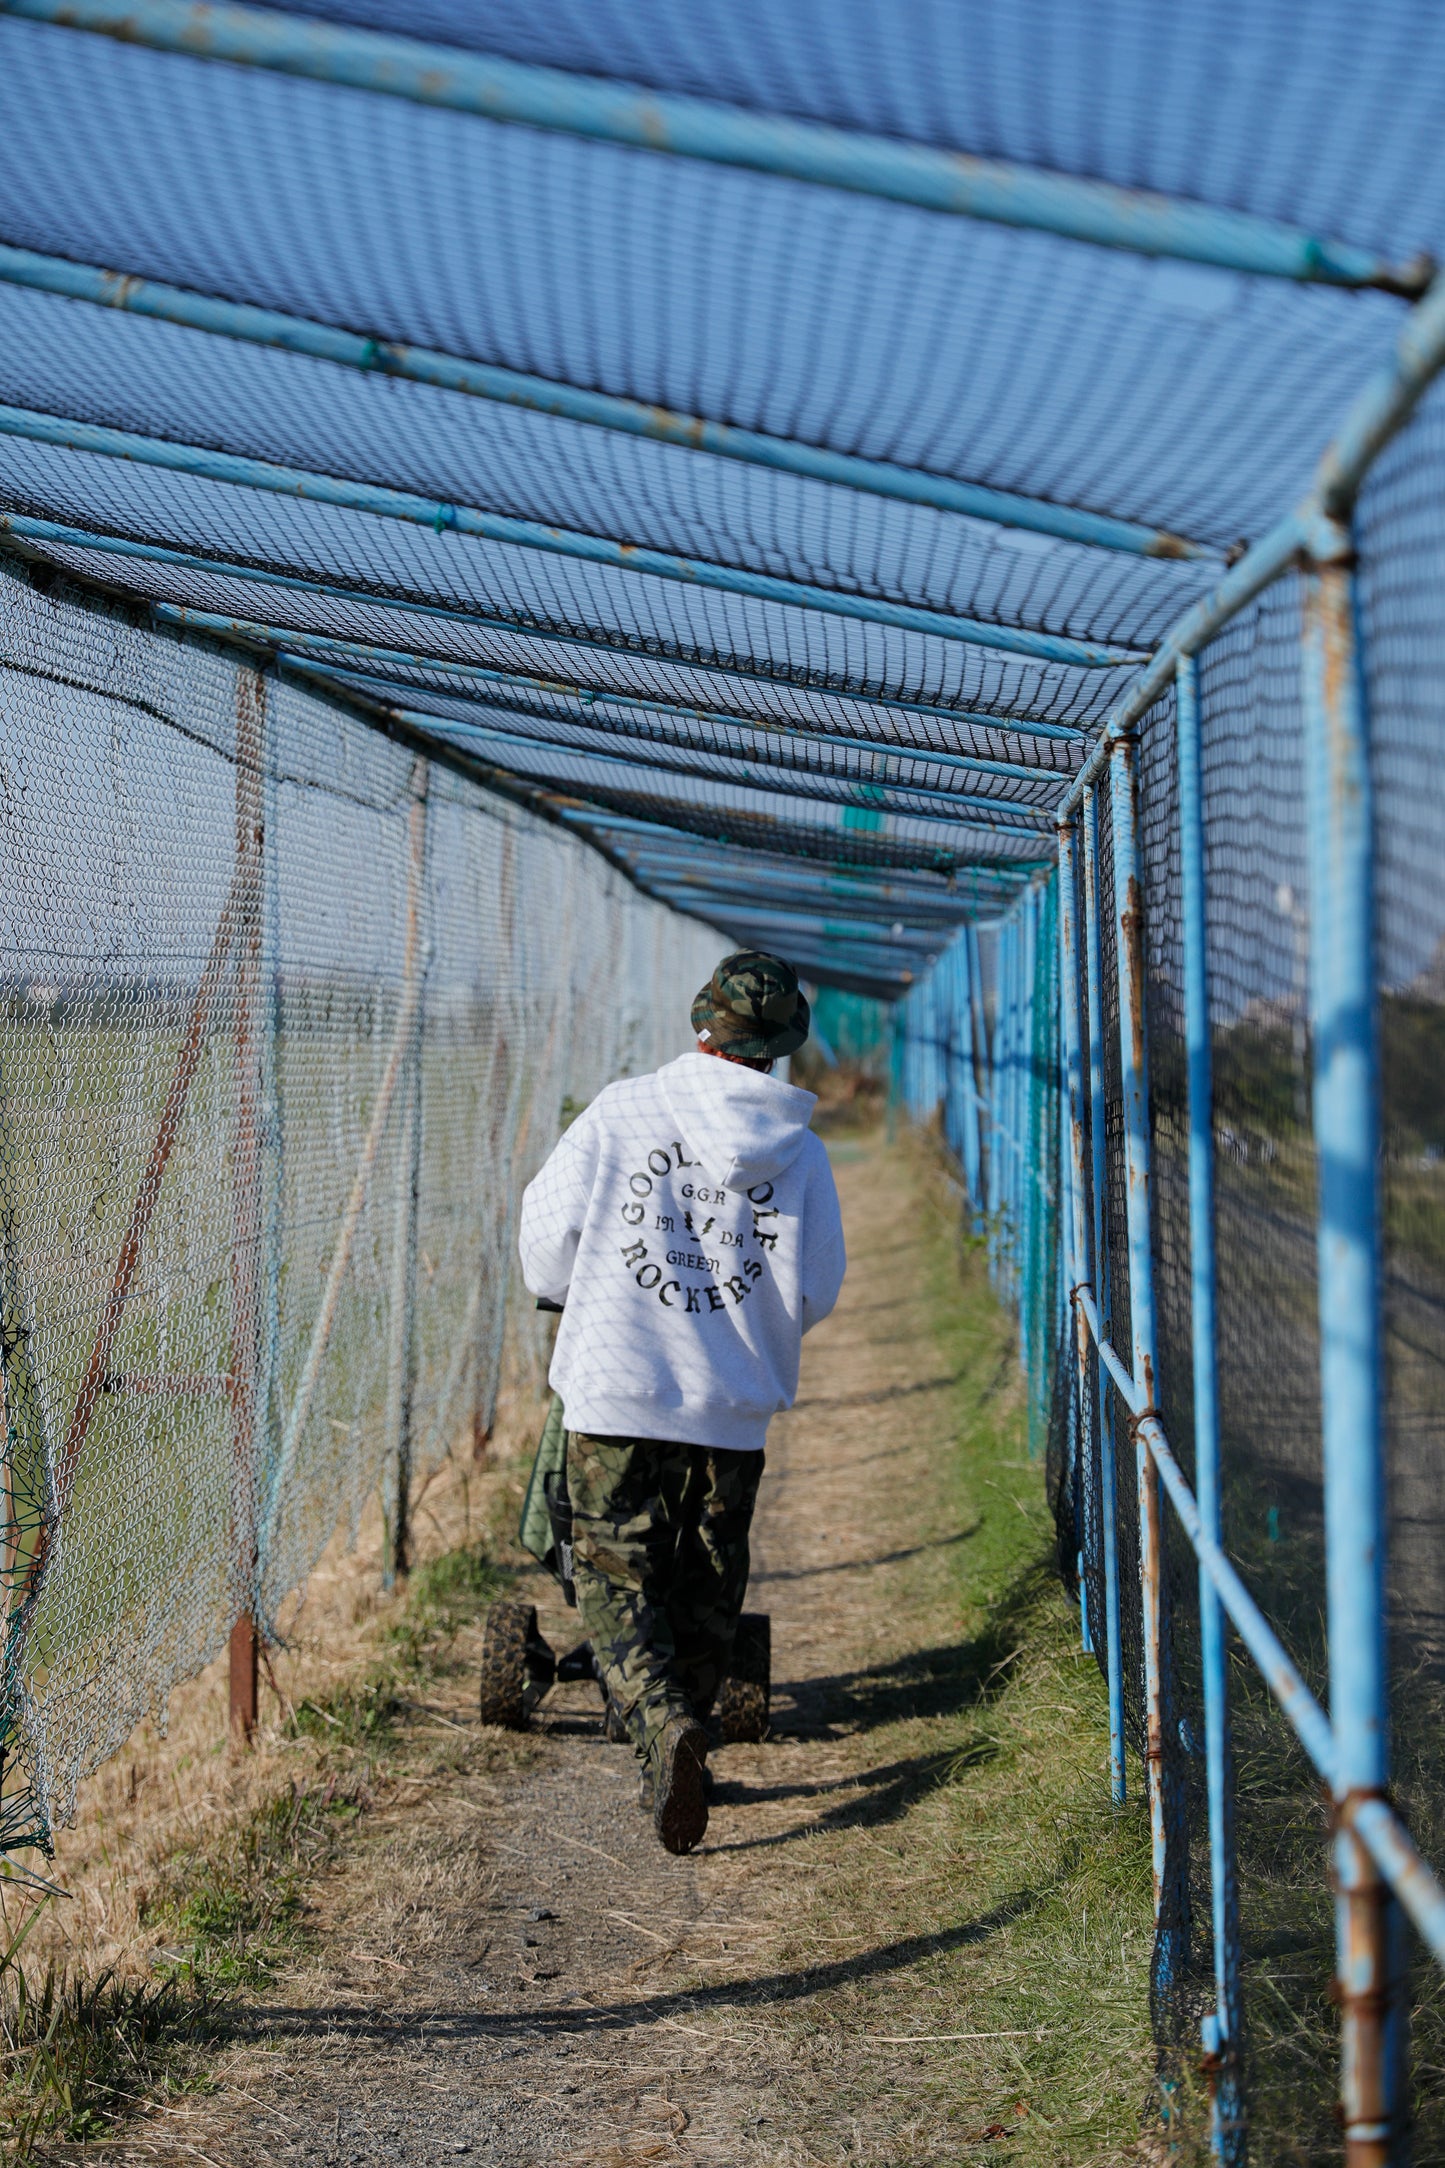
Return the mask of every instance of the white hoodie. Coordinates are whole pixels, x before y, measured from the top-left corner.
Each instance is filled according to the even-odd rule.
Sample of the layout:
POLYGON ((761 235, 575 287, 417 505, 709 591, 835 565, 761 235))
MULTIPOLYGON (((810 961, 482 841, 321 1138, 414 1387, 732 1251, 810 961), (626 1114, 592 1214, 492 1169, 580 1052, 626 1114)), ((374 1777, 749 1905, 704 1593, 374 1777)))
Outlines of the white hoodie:
POLYGON ((519 1243, 524 1277, 532 1293, 566 1305, 549 1374, 571 1428, 605 1436, 638 1436, 718 1447, 761 1449, 772 1413, 791 1404, 797 1385, 801 1335, 834 1308, 846 1265, 837 1194, 824 1147, 808 1128, 816 1096, 766 1075, 692 1051, 652 1074, 611 1084, 575 1121, 523 1195, 519 1243))

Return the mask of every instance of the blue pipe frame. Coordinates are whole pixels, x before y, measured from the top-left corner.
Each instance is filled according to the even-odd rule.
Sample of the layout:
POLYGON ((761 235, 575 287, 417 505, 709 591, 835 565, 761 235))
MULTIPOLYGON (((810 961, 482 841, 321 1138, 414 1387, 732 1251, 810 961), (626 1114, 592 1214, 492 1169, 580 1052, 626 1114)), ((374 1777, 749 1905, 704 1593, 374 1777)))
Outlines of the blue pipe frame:
MULTIPOLYGON (((890 793, 903 793, 943 807, 996 814, 1005 825, 1041 831, 1053 820, 1048 809, 999 794, 947 790, 900 775, 856 775, 810 762, 801 749, 794 753, 785 734, 780 745, 762 747, 774 757, 679 737, 651 737, 607 730, 604 722, 525 710, 503 710, 531 716, 551 729, 514 730, 482 713, 474 717, 446 715, 412 706, 406 697, 419 689, 382 678, 368 680, 356 671, 337 668, 282 649, 276 660, 295 675, 355 693, 360 698, 383 701, 405 720, 435 731, 440 739, 464 734, 589 756, 599 750, 555 734, 557 725, 606 739, 609 756, 671 772, 712 773, 702 769, 685 769, 679 761, 654 760, 654 751, 731 763, 738 781, 760 789, 786 790, 789 775, 807 775, 849 794, 844 802, 887 807, 890 793)), ((866 746, 852 749, 871 757, 886 749, 866 746)))
MULTIPOLYGON (((116 556, 219 579, 230 579, 347 604, 391 611, 464 628, 487 630, 574 647, 635 663, 642 658, 642 650, 567 628, 363 590, 191 552, 28 515, 0 512, 0 546, 32 558, 60 548, 116 556)), ((1055 739, 1078 747, 1084 739, 1077 727, 1019 719, 865 692, 824 681, 797 688, 875 708, 919 715, 953 725, 974 724, 1013 735, 1055 739)), ((251 645, 253 637, 245 628, 254 622, 156 599, 148 605, 157 622, 251 645)), ((666 654, 659 659, 673 667, 698 670, 754 688, 792 682, 724 661, 666 654)))
MULTIPOLYGON (((455 678, 463 688, 482 685, 495 703, 509 693, 576 701, 585 707, 613 708, 777 739, 823 745, 847 751, 1045 786, 1070 771, 875 739, 645 697, 600 686, 435 657, 421 652, 289 630, 264 620, 239 619, 157 603, 152 610, 162 621, 264 646, 282 663, 346 676, 348 663, 356 670, 384 675, 388 668, 455 678)), ((1005 733, 1014 729, 1009 721, 957 713, 953 722, 975 721, 1005 733)), ((400 693, 423 689, 400 683, 394 688, 400 693)), ((696 744, 692 739, 659 741, 696 744)))
MULTIPOLYGON (((1181 917, 1188 1112, 1188 1165, 1195 1488, 1201 1530, 1217 1545, 1222 1541, 1220 1446, 1217 1377, 1213 1088, 1207 933, 1204 791, 1198 664, 1193 656, 1181 656, 1176 667, 1176 767, 1181 878, 1181 917)), ((1203 2023, 1204 2061, 1210 2082, 1212 2149, 1227 2168, 1236 2168, 1245 2158, 1241 2068, 1242 2002, 1224 1612, 1203 1562, 1198 1573, 1215 2006, 1203 2023)))
MULTIPOLYGON (((1152 1259, 1150 1137, 1142 872, 1140 861, 1136 740, 1120 738, 1111 749, 1109 779, 1116 972, 1124 1141, 1124 1175, 1133 1381, 1145 1413, 1155 1409, 1158 1371, 1152 1259)), ((1174 1926, 1166 1918, 1172 1872, 1165 1790, 1163 1647, 1164 1615, 1163 1537, 1158 1472, 1136 1428, 1136 1469, 1141 1583, 1145 1754, 1156 1914, 1156 1982, 1166 1988, 1177 1976, 1183 1952, 1174 1946, 1174 1926)))
MULTIPOLYGON (((469 723, 442 723, 435 717, 394 704, 391 711, 404 724, 435 735, 440 742, 534 752, 543 755, 559 753, 594 767, 622 770, 623 783, 640 772, 657 779, 699 780, 780 795, 789 794, 780 770, 764 770, 761 775, 745 777, 698 775, 693 771, 648 762, 641 754, 569 747, 550 740, 469 723)), ((809 801, 822 807, 867 805, 899 818, 942 819, 944 815, 893 804, 881 796, 884 786, 866 786, 871 794, 865 798, 855 787, 852 796, 809 794, 809 801)), ((1030 833, 1042 835, 1042 830, 1019 827, 989 826, 951 811, 948 824, 960 837, 986 841, 1025 839, 1030 833)), ((966 802, 959 794, 925 791, 906 786, 910 795, 952 809, 966 802)), ((551 772, 535 779, 563 789, 577 787, 559 773, 551 772)), ((524 780, 529 779, 527 770, 518 770, 524 780)), ((842 778, 842 790, 850 788, 842 778)))
MULTIPOLYGON (((1110 1272, 1106 1222, 1107 1174, 1104 1079, 1103 971, 1100 927, 1101 891, 1097 790, 1086 794, 1082 815, 1087 1069, 1089 1085, 1090 1129, 1089 1135, 1093 1273, 1101 1314, 1112 1327, 1110 1272)), ((1127 1788, 1121 1604, 1118 1554, 1116 1445, 1112 1406, 1102 1361, 1096 1356, 1092 1386, 1100 1439, 1100 1509, 1104 1576, 1105 1618, 1105 1658, 1109 1713, 1111 1799, 1117 1807, 1126 1803, 1127 1788)))
MULTIPOLYGON (((266 620, 232 616, 157 600, 149 606, 158 621, 176 629, 208 633, 223 641, 270 649, 289 646, 301 652, 384 657, 422 669, 478 675, 520 685, 563 688, 582 698, 653 705, 639 697, 576 681, 489 670, 447 657, 281 628, 266 620)), ((967 724, 1013 736, 1057 740, 1079 750, 1085 739, 1079 727, 853 691, 825 682, 800 688, 867 707, 919 716, 955 728, 967 724)), ((496 628, 637 662, 638 650, 589 637, 436 606, 389 602, 384 596, 358 597, 314 583, 291 581, 290 585, 348 600, 363 599, 378 607, 412 608, 462 624, 496 628)), ((721 661, 696 662, 689 658, 663 657, 672 667, 702 670, 749 686, 787 684, 762 672, 750 672, 721 661)), ((774 720, 692 708, 683 703, 658 703, 666 712, 699 713, 741 727, 790 728, 774 720)), ((847 734, 818 732, 848 742, 847 734)), ((0 519, 0 542, 6 532, 0 519)), ((247 567, 235 568, 245 578, 247 567)), ((799 724, 806 735, 816 734, 799 724)))
POLYGON ((1214 560, 1220 553, 1167 530, 887 462, 876 461, 473 360, 371 336, 115 271, 0 244, 0 282, 226 338, 609 430, 997 525, 1133 555, 1178 560, 1214 560))
POLYGON ((1147 256, 1172 257, 1266 277, 1417 295, 1429 276, 1422 264, 1391 265, 1369 251, 1272 220, 1005 162, 749 111, 390 35, 230 5, 177 0, 0 0, 3 12, 166 51, 262 68, 510 123, 751 170, 954 215, 1036 230, 1147 256))
MULTIPOLYGON (((1338 521, 1331 548, 1317 548, 1306 572, 1302 661, 1310 910, 1309 1002, 1313 1054, 1313 1120, 1318 1176, 1318 1281, 1330 1695, 1336 1807, 1385 1799, 1389 1776, 1382 1242, 1380 1066, 1375 930, 1372 780, 1350 528, 1338 521)), ((1402 1998, 1395 1900, 1376 1863, 1345 1820, 1335 1838, 1337 1968, 1342 2016, 1342 2110, 1348 2160, 1394 2160, 1406 2142, 1402 1998)))
POLYGON ((442 536, 453 534, 696 588, 920 634, 1026 658, 1104 670, 1143 660, 1137 650, 1025 630, 710 562, 438 500, 379 484, 361 482, 0 404, 0 434, 32 442, 412 525, 442 536))

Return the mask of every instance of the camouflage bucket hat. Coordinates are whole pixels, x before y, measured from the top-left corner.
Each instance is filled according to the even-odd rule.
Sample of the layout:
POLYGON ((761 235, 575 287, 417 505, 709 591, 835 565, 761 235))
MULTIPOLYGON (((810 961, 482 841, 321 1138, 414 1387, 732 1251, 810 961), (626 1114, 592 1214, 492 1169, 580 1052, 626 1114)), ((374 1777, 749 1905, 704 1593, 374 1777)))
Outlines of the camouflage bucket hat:
POLYGON ((809 1005, 799 988, 797 975, 789 964, 770 954, 747 950, 732 953, 721 961, 692 1004, 691 1023, 701 1042, 745 1059, 775 1059, 794 1053, 807 1039, 810 1021, 809 1005))

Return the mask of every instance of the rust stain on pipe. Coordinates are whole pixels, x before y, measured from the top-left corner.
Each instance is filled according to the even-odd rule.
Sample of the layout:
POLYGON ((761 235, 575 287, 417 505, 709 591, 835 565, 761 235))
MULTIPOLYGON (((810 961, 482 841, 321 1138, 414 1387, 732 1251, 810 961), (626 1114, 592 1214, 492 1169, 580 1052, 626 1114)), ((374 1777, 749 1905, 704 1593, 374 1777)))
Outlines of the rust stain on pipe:
POLYGON ((1394 1998, 1390 1964, 1389 1887, 1371 1855, 1348 1824, 1350 1815, 1365 1800, 1385 1797, 1379 1790, 1357 1789, 1347 1793, 1337 1809, 1335 1844, 1337 1896, 1341 1911, 1343 1971, 1333 1990, 1342 2014, 1341 2116, 1344 2127, 1346 2168, 1394 2168, 1398 2135, 1390 2105, 1388 2033, 1394 1998))

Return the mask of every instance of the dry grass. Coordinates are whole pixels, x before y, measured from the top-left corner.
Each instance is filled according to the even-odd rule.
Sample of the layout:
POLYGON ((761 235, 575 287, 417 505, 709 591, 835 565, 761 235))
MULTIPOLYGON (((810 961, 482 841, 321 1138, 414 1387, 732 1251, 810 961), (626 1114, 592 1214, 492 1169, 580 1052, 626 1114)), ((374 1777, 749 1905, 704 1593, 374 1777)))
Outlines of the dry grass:
MULTIPOLYGON (((0 2142, 10 2158, 27 2159, 48 2140, 92 2140, 142 2101, 209 2088, 208 2067, 223 2058, 221 2014, 230 1990, 257 1989, 294 1972, 318 1931, 317 1888, 363 1821, 385 1823, 389 1808, 453 1759, 454 1726, 432 1720, 426 1703, 438 1680, 470 1669, 478 1615, 501 1583, 489 1557, 506 1556, 539 1405, 534 1390, 507 1394, 483 1465, 474 1462, 468 1439, 419 1490, 415 1518, 418 1570, 393 1592, 381 1588, 382 1515, 373 1501, 353 1549, 335 1541, 281 1620, 284 1643, 267 1652, 260 1725, 248 1752, 228 1741, 226 1659, 173 1692, 164 1733, 148 1721, 84 1789, 74 1828, 58 1833, 55 1862, 32 1861, 61 1894, 40 1900, 23 1882, 0 1882, 0 2142)), ((441 1887, 441 1861, 384 1860, 393 1939, 414 1939, 431 1884, 441 1887)))

